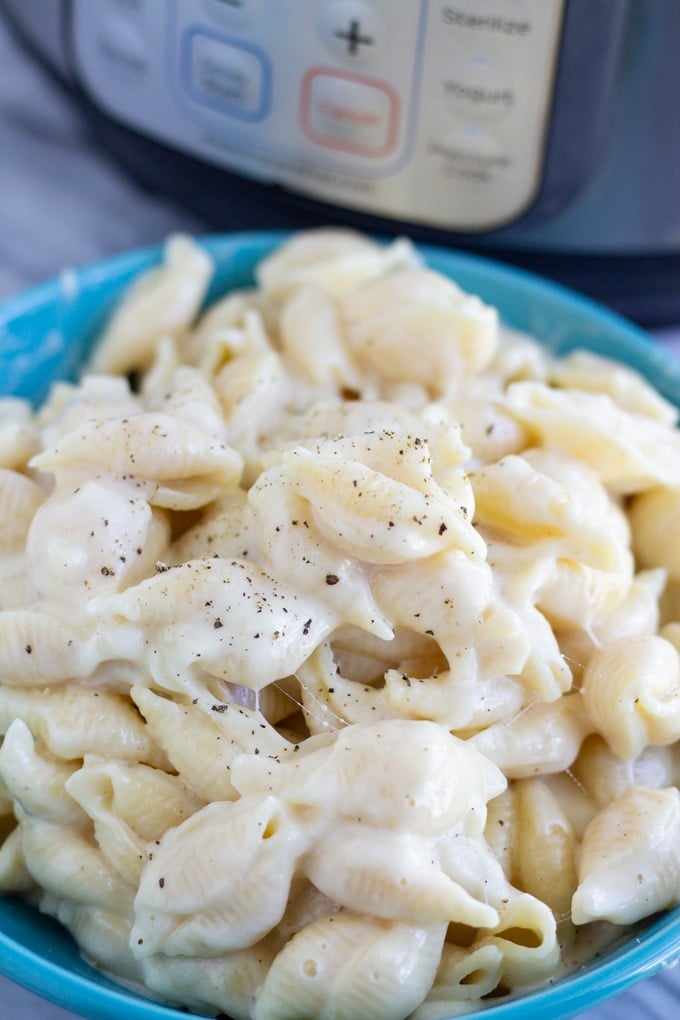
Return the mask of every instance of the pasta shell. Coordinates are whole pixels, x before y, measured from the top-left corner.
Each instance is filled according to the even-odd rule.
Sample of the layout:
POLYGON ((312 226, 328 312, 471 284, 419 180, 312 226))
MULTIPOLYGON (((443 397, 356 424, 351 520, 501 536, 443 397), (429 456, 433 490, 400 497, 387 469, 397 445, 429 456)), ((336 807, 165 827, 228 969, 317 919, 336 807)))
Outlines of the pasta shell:
POLYGON ((475 898, 466 888, 451 880, 431 858, 431 847, 422 837, 354 824, 338 827, 306 857, 304 867, 309 878, 330 899, 353 911, 364 911, 375 917, 424 924, 453 921, 475 926, 491 927, 498 922, 498 914, 491 906, 475 898))
POLYGON ((425 557, 446 549, 457 548, 470 557, 483 557, 483 544, 467 521, 467 508, 461 509, 445 498, 435 499, 366 466, 358 461, 345 460, 332 455, 314 455, 300 448, 288 454, 286 459, 297 490, 313 507, 315 517, 325 535, 344 553, 372 563, 390 564, 425 557))
POLYGON ((667 745, 680 738, 680 656, 671 643, 655 635, 638 635, 615 639, 593 655, 584 672, 582 687, 584 703, 594 726, 620 758, 627 760, 637 757, 648 744, 667 745))
POLYGON ((680 902, 680 794, 675 787, 662 790, 649 790, 631 785, 624 794, 597 814, 585 832, 579 858, 579 885, 572 899, 572 920, 578 925, 605 918, 615 924, 632 924, 644 917, 680 902))
POLYGON ((674 425, 678 417, 677 408, 661 396, 642 375, 627 365, 586 350, 575 350, 555 361, 549 371, 548 382, 561 388, 583 390, 608 394, 620 406, 633 413, 642 414, 669 426, 674 425))
POLYGON ((27 554, 31 579, 43 601, 61 607, 64 591, 68 590, 72 603, 85 603, 98 594, 118 591, 135 584, 155 571, 155 564, 162 559, 170 539, 170 524, 163 512, 151 507, 130 484, 104 480, 91 480, 77 486, 74 492, 56 492, 40 507, 33 520, 27 539, 27 554))
POLYGON ((31 818, 23 817, 21 821, 22 846, 27 868, 36 884, 59 899, 67 899, 79 903, 116 911, 131 905, 134 892, 134 887, 125 882, 108 862, 101 852, 82 831, 31 818))
POLYGON ((680 452, 680 440, 674 430, 645 416, 629 412, 616 405, 608 395, 575 390, 558 390, 536 382, 514 382, 507 390, 507 407, 533 434, 540 443, 566 451, 591 466, 610 490, 621 493, 630 493, 663 485, 673 486, 677 481, 677 465, 680 452))
POLYGON ((495 351, 498 335, 497 311, 478 298, 464 293, 451 280, 426 269, 412 269, 392 273, 367 283, 343 298, 342 310, 356 356, 387 380, 413 381, 441 393, 461 377, 474 375, 487 365, 495 351))
POLYGON ((253 1020, 352 1020, 359 1016, 377 1020, 388 1020, 395 1016, 406 1016, 420 1003, 433 981, 439 960, 445 929, 443 925, 417 926, 342 913, 318 921, 306 927, 291 939, 274 960, 256 1002, 253 1020))
POLYGON ((629 508, 629 518, 631 523, 633 549, 639 564, 648 567, 660 567, 666 569, 674 579, 680 579, 680 492, 674 487, 659 486, 639 494, 631 500, 629 508))
POLYGON ((152 359, 156 343, 163 334, 181 335, 192 323, 204 298, 213 270, 212 260, 204 250, 186 236, 178 235, 169 240, 165 247, 162 265, 143 274, 133 283, 115 312, 91 359, 91 370, 97 372, 122 373, 147 366, 152 359))
POLYGON ((53 754, 68 761, 82 758, 87 754, 97 754, 115 759, 139 761, 163 768, 167 764, 167 760, 152 739, 147 728, 127 697, 103 691, 91 691, 78 686, 65 684, 59 687, 27 690, 0 686, 0 732, 5 733, 15 718, 21 718, 36 739, 40 739, 53 754))
POLYGON ((143 981, 142 969, 131 953, 129 943, 131 924, 131 912, 118 911, 65 901, 60 901, 54 913, 59 922, 71 932, 87 959, 96 960, 102 968, 128 981, 139 983, 143 981))
POLYGON ((230 779, 230 766, 236 751, 216 722, 206 716, 201 710, 190 704, 186 705, 170 700, 142 687, 134 687, 131 692, 133 700, 144 718, 151 737, 167 755, 171 765, 200 798, 207 802, 235 799, 236 793, 230 779))
POLYGON ((277 924, 283 915, 296 862, 305 847, 299 827, 290 823, 279 802, 272 796, 261 799, 242 798, 238 803, 212 803, 177 828, 169 831, 144 869, 135 902, 135 926, 131 934, 139 958, 159 953, 166 955, 210 956, 247 947, 261 938, 277 924))
POLYGON ((256 280, 266 299, 278 301, 304 284, 314 284, 335 297, 347 293, 365 281, 400 265, 419 263, 419 257, 409 242, 399 241, 383 248, 358 232, 333 227, 301 232, 293 237, 259 263, 256 270, 256 280))
POLYGON ((31 521, 45 497, 43 492, 38 485, 26 476, 16 471, 0 468, 0 555, 21 546, 25 540, 31 521))
POLYGON ((9 725, 0 750, 0 776, 11 794, 26 812, 33 816, 59 824, 73 824, 81 826, 86 822, 86 816, 66 789, 66 785, 76 768, 36 748, 32 733, 21 718, 17 718, 9 725))
POLYGON ((4 839, 0 845, 0 893, 23 893, 31 891, 36 885, 26 865, 23 850, 21 829, 17 826, 4 839))
POLYGON ((514 866, 515 884, 550 907, 558 921, 569 916, 572 897, 578 883, 576 865, 577 839, 568 820, 548 787, 537 778, 520 780, 515 786, 518 823, 522 834, 515 847, 514 866))
POLYGON ((255 535, 262 550, 265 568, 292 587, 323 603, 342 624, 352 623, 381 637, 390 637, 392 633, 389 623, 379 611, 371 592, 370 579, 363 565, 343 553, 323 533, 305 500, 295 493, 284 468, 272 468, 249 489, 248 499, 253 511, 255 535))
POLYGON ((340 388, 345 387, 359 391, 361 387, 360 376, 345 345, 338 308, 329 295, 319 288, 308 285, 299 288, 282 307, 279 323, 281 344, 285 357, 290 360, 296 372, 309 381, 318 385, 328 384, 340 388), (318 336, 324 336, 323 346, 316 343, 318 336))
POLYGON ((29 402, 18 398, 8 397, 0 397, 0 467, 9 470, 23 470, 40 447, 40 432, 33 415, 29 402))
POLYGON ((282 585, 260 568, 241 560, 197 559, 174 567, 122 593, 90 601, 87 614, 98 624, 97 647, 101 659, 131 658, 162 688, 184 694, 204 694, 206 675, 256 690, 293 673, 331 629, 331 614, 319 612, 319 603, 282 585))
POLYGON ((468 743, 497 765, 508 778, 521 778, 562 771, 569 767, 575 759, 585 736, 592 730, 592 724, 586 716, 582 702, 578 694, 550 703, 539 702, 529 706, 510 721, 493 725, 471 737, 468 743))
POLYGON ((239 454, 229 446, 217 441, 197 427, 165 414, 148 412, 124 417, 89 420, 67 433, 54 448, 43 451, 31 460, 32 466, 42 471, 55 472, 87 468, 149 483, 149 499, 155 505, 178 509, 192 509, 206 504, 216 497, 224 486, 235 484, 240 480, 243 462, 239 454))
POLYGON ((71 679, 82 679, 88 675, 98 661, 92 648, 75 629, 56 616, 39 610, 16 609, 0 613, 0 660, 3 664, 3 683, 8 686, 33 687, 56 684, 71 679))
POLYGON ((502 911, 500 921, 496 928, 478 940, 480 946, 493 945, 501 951, 503 956, 502 971, 502 982, 507 987, 520 986, 541 979, 554 972, 560 957, 560 948, 557 938, 556 921, 549 907, 531 895, 524 893, 510 893, 502 911))

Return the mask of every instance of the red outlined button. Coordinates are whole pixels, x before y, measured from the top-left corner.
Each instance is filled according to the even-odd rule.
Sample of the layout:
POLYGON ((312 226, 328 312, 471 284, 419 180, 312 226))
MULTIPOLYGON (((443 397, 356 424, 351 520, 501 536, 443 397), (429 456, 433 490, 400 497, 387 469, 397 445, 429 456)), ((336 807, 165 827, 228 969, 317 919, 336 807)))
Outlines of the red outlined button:
POLYGON ((397 143, 400 109, 399 97, 395 90, 385 82, 332 68, 317 67, 307 70, 302 82, 300 116, 303 132, 308 139, 319 145, 373 158, 386 156, 393 151, 397 143))

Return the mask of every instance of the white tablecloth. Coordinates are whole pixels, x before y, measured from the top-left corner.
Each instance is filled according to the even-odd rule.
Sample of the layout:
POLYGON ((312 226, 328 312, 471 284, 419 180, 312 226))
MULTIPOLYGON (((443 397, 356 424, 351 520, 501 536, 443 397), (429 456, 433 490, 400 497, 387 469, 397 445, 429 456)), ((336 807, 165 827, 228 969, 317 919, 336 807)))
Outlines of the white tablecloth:
MULTIPOLYGON (((55 87, 53 82, 22 52, 0 22, 0 299, 53 275, 68 266, 78 266, 139 246, 161 242, 172 230, 210 231, 211 227, 166 200, 142 190, 127 177, 93 143, 77 110, 55 87)), ((584 1020, 665 1020, 680 1014, 680 968, 653 977, 614 1001, 581 1015, 584 1020)), ((39 999, 0 975, 0 1020, 76 1020, 74 1015, 39 999)), ((659 340, 680 355, 680 326, 658 334, 659 340)))

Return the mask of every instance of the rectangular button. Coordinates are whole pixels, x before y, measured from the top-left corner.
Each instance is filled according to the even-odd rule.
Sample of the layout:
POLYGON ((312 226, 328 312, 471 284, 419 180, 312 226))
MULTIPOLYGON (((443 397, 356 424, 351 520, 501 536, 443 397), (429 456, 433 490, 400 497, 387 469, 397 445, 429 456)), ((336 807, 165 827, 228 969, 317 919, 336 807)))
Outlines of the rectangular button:
POLYGON ((188 90, 193 99, 218 111, 245 120, 257 120, 265 116, 269 105, 269 83, 270 77, 266 57, 253 47, 230 40, 225 40, 200 32, 193 32, 187 40, 189 49, 189 73, 188 90))

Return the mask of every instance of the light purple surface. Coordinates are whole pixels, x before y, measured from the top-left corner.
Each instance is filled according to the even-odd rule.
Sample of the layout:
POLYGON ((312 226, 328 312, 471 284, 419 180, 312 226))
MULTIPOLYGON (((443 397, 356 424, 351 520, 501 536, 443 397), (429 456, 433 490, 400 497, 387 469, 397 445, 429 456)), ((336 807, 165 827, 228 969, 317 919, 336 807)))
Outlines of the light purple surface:
MULTIPOLYGON (((171 230, 210 232, 211 227, 159 197, 144 191, 127 178, 92 142, 77 111, 38 67, 21 51, 0 22, 0 300, 71 266, 81 265, 136 247, 159 243, 171 230)), ((650 978, 627 993, 580 1016, 582 1020, 666 1020, 680 1014, 680 967, 650 978)), ((0 1020, 76 1020, 75 1015, 40 999, 0 975, 0 1020)), ((680 357, 680 325, 657 333, 657 338, 668 350, 680 357)))

